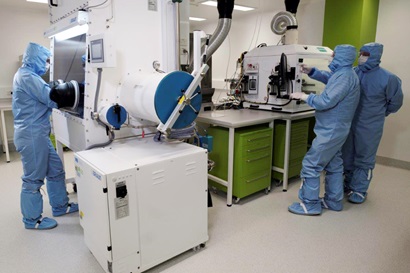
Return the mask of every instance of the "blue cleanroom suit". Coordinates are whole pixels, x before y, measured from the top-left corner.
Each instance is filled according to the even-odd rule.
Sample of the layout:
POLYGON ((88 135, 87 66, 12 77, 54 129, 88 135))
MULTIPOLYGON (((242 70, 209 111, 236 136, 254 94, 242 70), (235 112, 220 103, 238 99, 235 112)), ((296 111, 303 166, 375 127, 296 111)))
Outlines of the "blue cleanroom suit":
POLYGON ((44 184, 44 178, 47 178, 47 190, 54 217, 79 210, 76 203, 69 203, 65 185, 65 172, 61 161, 50 141, 49 135, 51 130, 50 119, 52 108, 56 108, 57 104, 49 99, 50 87, 40 76, 46 73, 47 60, 51 57, 49 50, 38 44, 30 43, 27 48, 23 57, 23 63, 14 76, 13 85, 13 92, 12 109, 14 117, 14 142, 17 150, 20 154, 23 166, 21 201, 21 211, 23 215, 23 221, 26 228, 46 229, 55 227, 58 223, 52 218, 42 217, 43 203, 40 187, 44 184))
POLYGON ((335 55, 333 60, 329 65, 331 72, 323 71, 313 68, 308 75, 314 79, 322 82, 327 85, 320 95, 310 94, 305 101, 316 110, 315 114, 316 122, 314 129, 316 136, 311 147, 303 159, 301 173, 302 183, 299 192, 299 197, 302 203, 295 203, 289 206, 289 211, 294 213, 301 214, 316 215, 321 214, 322 207, 328 208, 334 210, 342 210, 343 188, 343 162, 341 156, 341 149, 348 135, 355 110, 359 101, 360 91, 359 80, 352 67, 356 57, 356 48, 350 45, 338 45, 334 51, 335 55), (322 200, 319 198, 320 186, 320 175, 323 170, 326 170, 325 185, 325 194, 322 200))
POLYGON ((382 136, 385 117, 399 110, 403 102, 403 95, 401 87, 401 80, 395 75, 379 66, 383 50, 383 45, 378 43, 370 43, 364 45, 360 50, 361 53, 366 52, 369 56, 366 62, 355 68, 355 70, 360 79, 361 91, 360 101, 354 118, 349 136, 342 150, 345 173, 345 185, 346 189, 349 193, 349 201, 355 203, 361 203, 365 201, 376 159, 376 153, 382 136))

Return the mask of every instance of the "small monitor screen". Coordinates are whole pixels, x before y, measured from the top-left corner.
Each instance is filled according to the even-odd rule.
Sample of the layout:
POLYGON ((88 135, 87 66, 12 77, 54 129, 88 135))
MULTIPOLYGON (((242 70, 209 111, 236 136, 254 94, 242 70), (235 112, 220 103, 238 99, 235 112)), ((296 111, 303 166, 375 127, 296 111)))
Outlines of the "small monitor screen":
POLYGON ((91 41, 91 62, 93 63, 97 63, 104 62, 104 56, 103 43, 103 39, 97 39, 99 40, 95 40, 91 41))

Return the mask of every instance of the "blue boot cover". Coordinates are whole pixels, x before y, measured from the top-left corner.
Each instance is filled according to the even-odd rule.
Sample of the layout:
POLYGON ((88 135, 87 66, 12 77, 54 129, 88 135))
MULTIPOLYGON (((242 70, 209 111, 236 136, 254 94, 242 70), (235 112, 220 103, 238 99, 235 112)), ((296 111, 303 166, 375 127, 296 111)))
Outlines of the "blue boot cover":
POLYGON ((23 183, 20 200, 21 204, 21 210, 23 217, 23 222, 28 224, 34 223, 41 218, 43 210, 43 201, 42 196, 39 190, 40 186, 35 185, 27 183, 23 183))
POLYGON ((343 203, 342 203, 344 195, 343 190, 343 176, 342 172, 333 172, 327 171, 325 177, 325 191, 324 198, 321 198, 321 203, 322 207, 330 210, 339 211, 343 210, 343 203))
POLYGON ((321 203, 311 204, 307 204, 295 202, 296 203, 294 203, 288 207, 289 212, 300 215, 310 215, 308 216, 320 215, 322 211, 320 204, 321 203))
POLYGON ((40 230, 51 229, 57 226, 57 222, 54 219, 45 217, 43 218, 41 218, 36 221, 32 221, 32 222, 25 221, 25 228, 28 229, 38 229, 40 230))
POLYGON ((349 194, 348 201, 355 204, 359 204, 363 203, 366 199, 367 193, 362 193, 351 191, 349 194))
POLYGON ((321 198, 321 206, 323 209, 327 209, 335 211, 339 211, 343 210, 343 206, 342 202, 337 202, 329 200, 325 200, 325 198, 321 198))
POLYGON ((67 206, 63 207, 55 208, 51 209, 53 210, 53 216, 56 217, 71 213, 76 212, 79 210, 78 205, 77 203, 68 203, 67 206))
MULTIPOLYGON (((322 213, 322 208, 320 204, 319 196, 320 186, 320 177, 313 178, 302 178, 302 183, 299 190, 299 198, 302 202, 306 208, 308 213, 307 214, 316 215, 322 213)), ((291 206, 293 211, 288 210, 295 213, 295 208, 299 208, 298 210, 303 213, 300 214, 306 214, 304 208, 299 203, 295 203, 299 205, 292 204, 291 206)))
POLYGON ((351 191, 360 193, 363 195, 365 195, 369 187, 372 177, 372 169, 368 169, 356 168, 354 171, 351 183, 350 182, 350 187, 351 191))

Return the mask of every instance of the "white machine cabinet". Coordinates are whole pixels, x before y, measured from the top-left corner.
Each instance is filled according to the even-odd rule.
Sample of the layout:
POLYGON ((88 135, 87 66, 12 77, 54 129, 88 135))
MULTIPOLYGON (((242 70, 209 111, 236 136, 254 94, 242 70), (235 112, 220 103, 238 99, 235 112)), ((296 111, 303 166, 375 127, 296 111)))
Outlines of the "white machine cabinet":
POLYGON ((82 9, 88 6, 88 0, 49 0, 49 7, 50 23, 55 23, 63 19, 72 14, 77 12, 82 9))
POLYGON ((292 44, 286 45, 259 47, 251 50, 244 56, 244 75, 249 77, 248 93, 244 95, 244 107, 263 110, 287 112, 294 113, 313 110, 310 106, 303 102, 292 101, 288 104, 288 98, 283 98, 271 92, 270 78, 281 64, 281 58, 283 53, 286 57, 284 66, 286 67, 288 76, 286 80, 286 90, 282 90, 289 95, 296 92, 301 92, 319 94, 324 90, 325 85, 318 81, 311 79, 305 74, 300 71, 301 65, 305 64, 311 67, 315 67, 321 70, 325 70, 329 71, 328 66, 333 51, 327 47, 321 46, 292 44))
POLYGON ((80 222, 84 230, 85 243, 106 272, 119 273, 142 272, 190 249, 198 246, 208 241, 207 220, 207 150, 181 142, 166 143, 168 142, 156 143, 151 137, 142 139, 130 139, 117 142, 108 147, 84 151, 75 153, 76 180, 80 207, 80 222))

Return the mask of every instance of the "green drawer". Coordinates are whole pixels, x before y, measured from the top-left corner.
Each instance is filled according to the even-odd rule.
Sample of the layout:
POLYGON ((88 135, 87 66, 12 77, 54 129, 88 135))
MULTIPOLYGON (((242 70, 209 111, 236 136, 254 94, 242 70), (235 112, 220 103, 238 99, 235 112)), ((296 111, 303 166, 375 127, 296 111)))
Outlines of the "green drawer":
POLYGON ((235 135, 235 147, 239 146, 240 147, 253 147, 255 148, 265 146, 273 141, 272 140, 272 130, 271 128, 267 128, 265 129, 261 129, 256 131, 246 132, 236 132, 235 135))
MULTIPOLYGON (((288 178, 293 177, 299 175, 301 168, 301 164, 304 157, 307 151, 307 145, 309 129, 309 119, 304 119, 291 122, 291 135, 290 140, 289 163, 288 178)), ((283 121, 275 124, 275 128, 273 151, 273 166, 280 168, 284 168, 285 136, 286 138, 286 123, 283 121)), ((275 171, 273 173, 273 178, 280 180, 284 179, 283 178, 283 174, 275 171)))
POLYGON ((228 158, 228 146, 229 134, 228 129, 220 127, 211 127, 207 129, 208 135, 213 136, 213 151, 208 154, 209 158, 215 162, 215 167, 209 173, 218 177, 224 180, 227 180, 228 158))
MULTIPOLYGON (((303 158, 304 157, 293 160, 290 160, 289 164, 288 177, 289 178, 295 177, 299 175, 302 168, 302 162, 303 158)), ((277 172, 278 171, 273 171, 272 173, 272 177, 277 180, 283 181, 283 173, 277 172)))
MULTIPOLYGON (((267 126, 259 126, 261 125, 235 129, 234 152, 233 183, 233 195, 239 198, 244 197, 269 187, 271 182, 272 150, 273 134, 272 129, 267 126)), ((215 162, 215 168, 209 173, 227 181, 228 157, 228 149, 229 133, 228 129, 220 127, 212 127, 208 129, 208 134, 213 136, 214 144, 213 152, 209 153, 209 158, 215 162)), ((213 181, 209 180, 209 184, 222 191, 226 191, 226 187, 219 184, 213 181)))
MULTIPOLYGON (((271 180, 271 172, 267 170, 265 171, 259 172, 240 178, 234 177, 233 190, 233 196, 238 198, 242 198, 250 195, 259 191, 266 189, 270 186, 271 180)), ((226 187, 215 182, 214 181, 208 180, 209 185, 224 192, 228 191, 226 187)))
POLYGON ((242 177, 247 175, 250 173, 254 173, 260 171, 266 170, 271 168, 271 151, 261 151, 257 152, 251 153, 243 157, 239 155, 235 157, 235 163, 234 172, 237 177, 242 177))

